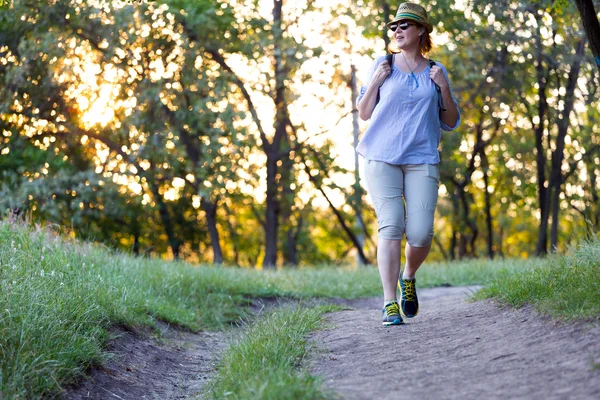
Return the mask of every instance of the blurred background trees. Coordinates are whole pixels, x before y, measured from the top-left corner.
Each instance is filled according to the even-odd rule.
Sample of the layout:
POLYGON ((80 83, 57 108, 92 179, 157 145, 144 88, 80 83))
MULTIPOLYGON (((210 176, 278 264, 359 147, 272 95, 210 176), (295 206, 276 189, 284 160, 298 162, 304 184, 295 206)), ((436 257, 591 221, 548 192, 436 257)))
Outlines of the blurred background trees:
MULTIPOLYGON (((357 122, 353 100, 374 57, 384 54, 390 39, 384 23, 392 17, 400 1, 329 2, 169 0, 150 2, 59 0, 15 0, 0 7, 0 208, 4 217, 10 212, 66 227, 75 236, 139 254, 149 254, 192 261, 266 267, 332 263, 375 262, 376 222, 366 193, 357 181, 353 148, 355 132, 363 131, 368 124, 357 122)), ((600 229, 599 72, 578 7, 569 1, 495 2, 437 0, 425 4, 435 25, 433 59, 447 66, 462 113, 462 125, 455 131, 442 133, 440 198, 432 260, 506 256, 527 257, 561 249, 600 229)), ((598 16, 599 2, 592 2, 598 16)))

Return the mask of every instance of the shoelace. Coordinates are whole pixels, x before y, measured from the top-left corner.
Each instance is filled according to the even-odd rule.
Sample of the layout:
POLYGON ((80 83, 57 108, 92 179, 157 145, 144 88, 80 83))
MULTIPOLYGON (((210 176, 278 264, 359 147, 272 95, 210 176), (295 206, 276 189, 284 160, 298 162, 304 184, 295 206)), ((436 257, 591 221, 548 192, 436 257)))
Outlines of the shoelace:
POLYGON ((415 287, 414 280, 404 280, 403 279, 405 291, 404 289, 405 300, 408 301, 414 301, 415 295, 415 287))
POLYGON ((394 303, 391 303, 385 306, 386 313, 388 316, 396 314, 399 314, 399 307, 398 303, 394 303))

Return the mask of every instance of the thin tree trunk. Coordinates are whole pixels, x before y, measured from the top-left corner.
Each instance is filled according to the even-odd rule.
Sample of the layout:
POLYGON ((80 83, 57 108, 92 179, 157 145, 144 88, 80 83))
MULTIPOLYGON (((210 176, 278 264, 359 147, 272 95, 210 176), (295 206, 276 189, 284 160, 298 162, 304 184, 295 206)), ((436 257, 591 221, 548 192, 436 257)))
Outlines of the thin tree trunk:
POLYGON ((599 186, 600 180, 598 176, 595 171, 596 171, 595 165, 587 165, 586 168, 587 169, 590 182, 590 190, 592 198, 592 207, 589 207, 590 216, 589 218, 593 225, 593 232, 598 232, 600 229, 600 197, 596 188, 600 187, 599 186))
POLYGON ((452 233, 448 251, 451 260, 456 260, 457 258, 458 233, 460 229, 460 221, 458 217, 459 211, 459 202, 457 197, 455 193, 451 193, 451 200, 453 211, 451 219, 452 223, 452 233))
POLYGON ((369 262, 357 240, 356 236, 348 226, 345 221, 345 220, 338 210, 335 207, 325 192, 322 186, 317 183, 315 177, 311 174, 309 166, 305 162, 304 164, 305 170, 310 180, 313 184, 321 193, 325 198, 335 215, 342 227, 344 231, 350 239, 357 250, 359 256, 363 264, 369 264, 369 262))
POLYGON ((569 126, 569 118, 574 105, 574 91, 576 87, 583 55, 585 44, 585 40, 581 39, 578 45, 573 63, 569 72, 564 104, 564 108, 562 112, 562 118, 558 123, 558 135, 556 141, 556 148, 553 153, 552 158, 551 183, 552 187, 552 216, 551 239, 551 250, 556 252, 558 243, 558 236, 560 204, 560 197, 563 180, 562 169, 562 165, 564 158, 565 139, 569 126))
POLYGON ((213 263, 219 265, 223 263, 223 258, 222 249, 220 244, 219 235, 217 228, 216 214, 217 208, 216 204, 210 201, 205 197, 201 197, 201 208, 205 211, 207 223, 208 228, 211 239, 211 244, 213 251, 213 263))
POLYGON ((499 231, 498 245, 497 247, 499 255, 502 258, 504 258, 503 242, 504 240, 504 229, 501 225, 499 231))
POLYGON ((176 238, 174 226, 172 218, 162 196, 158 190, 158 186, 151 177, 146 177, 152 180, 147 180, 154 198, 158 205, 159 213, 165 232, 175 260, 178 260, 180 251, 181 242, 176 238))
POLYGON ((297 243, 298 237, 302 229, 303 221, 303 217, 299 216, 297 225, 296 227, 290 226, 286 233, 286 245, 287 261, 290 266, 297 266, 299 262, 297 254, 297 243))
MULTIPOLYGON (((359 162, 359 154, 354 150, 354 180, 355 178, 354 185, 353 202, 355 203, 356 223, 355 221, 356 231, 358 232, 363 232, 364 228, 361 208, 363 191, 360 185, 359 162)), ((351 70, 351 77, 350 81, 351 91, 352 117, 353 127, 354 149, 358 146, 359 138, 359 132, 358 111, 356 105, 358 94, 356 67, 352 63, 351 70)), ((362 233, 357 234, 358 243, 362 251, 364 251, 364 237, 362 233)), ((362 258, 357 254, 357 265, 364 265, 362 258)))
POLYGON ((277 173, 276 158, 267 156, 267 179, 266 200, 265 223, 265 256, 263 260, 263 267, 268 268, 275 268, 277 259, 277 236, 279 220, 279 203, 277 197, 277 184, 276 175, 277 173))
POLYGON ((463 231, 460 242, 461 246, 459 250, 459 258, 463 258, 465 256, 469 256, 476 257, 475 244, 478 234, 478 230, 476 222, 470 216, 469 204, 466 192, 463 185, 457 185, 455 191, 462 205, 461 212, 464 221, 471 231, 470 237, 463 231), (470 244, 471 249, 469 250, 468 244, 470 244))
POLYGON ((575 0, 578 9, 581 17, 583 26, 593 55, 598 69, 600 70, 600 24, 592 0, 575 0))
POLYGON ((134 233, 133 253, 135 256, 139 256, 140 252, 139 231, 136 229, 134 233))
POLYGON ((239 260, 238 239, 238 235, 234 226, 230 220, 232 213, 225 200, 222 204, 227 216, 226 220, 226 224, 229 232, 229 235, 233 249, 233 259, 234 265, 239 265, 239 260))
POLYGON ((445 250, 442 244, 438 238, 434 234, 433 241, 434 242, 441 253, 445 261, 448 261, 449 259, 448 253, 445 250))
POLYGON ((543 143, 546 113, 548 107, 546 93, 546 87, 549 76, 549 68, 545 73, 543 65, 543 46, 541 40, 540 21, 538 16, 538 21, 536 35, 537 52, 536 67, 537 75, 539 100, 538 105, 538 122, 534 129, 536 141, 536 158, 538 193, 538 198, 540 213, 540 222, 538 234, 538 241, 536 247, 536 255, 541 256, 547 254, 548 228, 549 209, 548 204, 548 187, 546 187, 546 157, 543 143))
MULTIPOLYGON (((165 106, 163 109, 165 111, 171 123, 175 127, 179 127, 178 132, 180 139, 183 143, 187 154, 192 164, 195 178, 193 185, 195 191, 199 194, 200 188, 200 184, 197 178, 196 172, 200 167, 200 161, 201 155, 199 149, 199 145, 187 131, 181 127, 177 121, 173 112, 165 106)), ((222 251, 219 233, 217 228, 216 215, 217 207, 216 202, 212 202, 208 196, 201 196, 201 208, 205 211, 206 219, 211 241, 211 245, 213 252, 213 263, 218 264, 223 264, 223 259, 222 251)), ((192 104, 186 94, 187 105, 190 106, 192 104)))
POLYGON ((491 202, 489 188, 489 183, 488 174, 489 172, 487 156, 483 150, 480 154, 482 161, 484 185, 485 212, 486 216, 488 257, 492 259, 494 258, 493 237, 493 231, 491 211, 491 202))

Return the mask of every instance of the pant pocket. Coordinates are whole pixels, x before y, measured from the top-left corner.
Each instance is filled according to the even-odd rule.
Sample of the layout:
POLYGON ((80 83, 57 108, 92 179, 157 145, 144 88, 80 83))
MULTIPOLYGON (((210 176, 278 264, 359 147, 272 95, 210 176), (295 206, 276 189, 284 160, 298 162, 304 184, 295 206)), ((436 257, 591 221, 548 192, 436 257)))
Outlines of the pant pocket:
POLYGON ((439 184, 439 169, 437 165, 435 165, 427 164, 427 176, 435 178, 438 182, 439 184))

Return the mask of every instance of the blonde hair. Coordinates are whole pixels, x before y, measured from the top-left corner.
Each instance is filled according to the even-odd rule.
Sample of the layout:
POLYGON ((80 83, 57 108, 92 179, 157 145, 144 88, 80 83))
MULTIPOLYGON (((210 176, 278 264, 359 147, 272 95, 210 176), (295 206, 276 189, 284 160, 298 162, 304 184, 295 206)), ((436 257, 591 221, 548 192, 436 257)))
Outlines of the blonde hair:
MULTIPOLYGON (((421 38, 421 54, 428 54, 431 50, 433 46, 431 36, 427 29, 421 25, 417 23, 417 27, 422 28, 424 32, 421 38)), ((388 50, 392 53, 396 54, 402 51, 397 47, 395 42, 391 42, 388 46, 388 50)))

